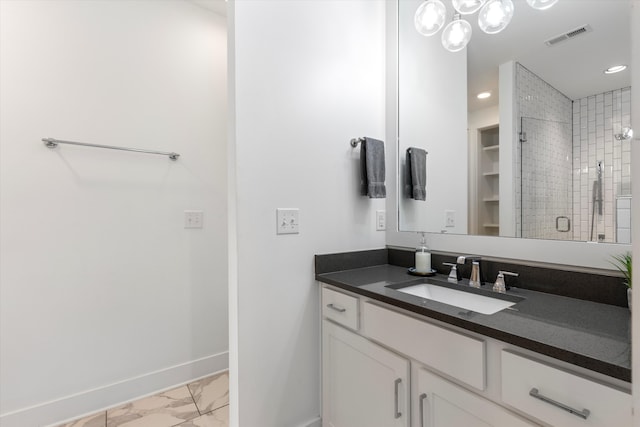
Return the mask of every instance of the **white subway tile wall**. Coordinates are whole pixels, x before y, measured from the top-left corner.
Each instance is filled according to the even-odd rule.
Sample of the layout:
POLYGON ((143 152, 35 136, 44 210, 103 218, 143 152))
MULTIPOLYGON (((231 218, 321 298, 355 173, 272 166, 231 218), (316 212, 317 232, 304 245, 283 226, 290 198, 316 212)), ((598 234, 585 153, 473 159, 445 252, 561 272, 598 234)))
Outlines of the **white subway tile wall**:
POLYGON ((631 157, 630 141, 617 141, 613 135, 621 132, 622 127, 630 125, 631 100, 631 89, 628 87, 576 100, 573 105, 573 149, 574 220, 576 239, 610 242, 630 243, 630 223, 621 227, 617 225, 621 218, 630 217, 631 175, 630 161, 631 157), (598 212, 598 206, 593 203, 594 182, 598 179, 598 162, 602 162, 602 193, 603 197, 602 216, 598 212), (623 199, 629 200, 629 208, 626 204, 623 199))

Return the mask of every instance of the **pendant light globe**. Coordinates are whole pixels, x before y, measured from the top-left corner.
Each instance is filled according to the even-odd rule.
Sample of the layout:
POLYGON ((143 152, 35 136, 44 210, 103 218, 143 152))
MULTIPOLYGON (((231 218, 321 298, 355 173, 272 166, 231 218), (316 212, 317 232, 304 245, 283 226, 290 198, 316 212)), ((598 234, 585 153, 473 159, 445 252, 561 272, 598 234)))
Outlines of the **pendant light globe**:
POLYGON ((443 27, 446 17, 446 9, 441 0, 427 0, 418 7, 414 16, 414 24, 417 31, 424 36, 430 36, 435 34, 443 27))
POLYGON ((484 4, 488 0, 452 0, 453 8, 459 13, 463 15, 472 14, 478 11, 484 4))
POLYGON ((465 48, 471 39, 472 31, 471 25, 465 20, 461 19, 459 14, 455 14, 453 20, 445 28, 442 34, 441 40, 444 48, 452 52, 457 52, 465 48))
POLYGON ((482 8, 478 16, 478 24, 481 30, 489 34, 495 34, 500 32, 506 28, 512 19, 514 12, 514 6, 512 0, 489 0, 482 8))

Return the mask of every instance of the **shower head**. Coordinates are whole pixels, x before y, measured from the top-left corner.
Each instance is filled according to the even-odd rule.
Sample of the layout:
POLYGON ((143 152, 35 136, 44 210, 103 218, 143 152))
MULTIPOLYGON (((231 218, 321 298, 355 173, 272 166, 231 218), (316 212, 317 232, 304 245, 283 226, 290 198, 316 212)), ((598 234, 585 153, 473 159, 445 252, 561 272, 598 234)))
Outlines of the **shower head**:
POLYGON ((619 141, 631 139, 633 138, 633 129, 630 127, 623 127, 620 134, 614 134, 615 139, 619 141))

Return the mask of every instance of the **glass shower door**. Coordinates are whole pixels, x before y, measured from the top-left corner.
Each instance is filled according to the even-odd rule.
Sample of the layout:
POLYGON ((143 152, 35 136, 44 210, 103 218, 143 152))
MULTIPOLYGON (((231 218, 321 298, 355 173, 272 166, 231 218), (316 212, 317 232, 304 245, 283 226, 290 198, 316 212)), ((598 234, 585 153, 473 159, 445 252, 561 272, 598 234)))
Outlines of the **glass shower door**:
POLYGON ((516 215, 517 227, 520 237, 527 238, 565 240, 573 240, 573 220, 572 209, 573 205, 572 160, 572 131, 570 123, 522 117, 521 122, 521 130, 518 154, 519 156, 520 187, 515 190, 521 194, 516 195, 518 215, 516 215))

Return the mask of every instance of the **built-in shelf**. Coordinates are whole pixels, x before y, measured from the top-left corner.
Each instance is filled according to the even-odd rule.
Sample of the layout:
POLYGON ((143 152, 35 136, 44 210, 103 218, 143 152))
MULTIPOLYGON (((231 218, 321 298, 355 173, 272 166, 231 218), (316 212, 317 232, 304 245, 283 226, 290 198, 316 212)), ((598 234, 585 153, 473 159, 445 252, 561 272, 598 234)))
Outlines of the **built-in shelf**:
POLYGON ((476 201, 477 205, 477 233, 483 235, 495 236, 499 235, 499 208, 500 204, 499 197, 500 192, 499 185, 500 178, 499 167, 500 158, 499 141, 499 126, 495 125, 479 130, 477 152, 478 153, 477 166, 477 197, 476 201))

